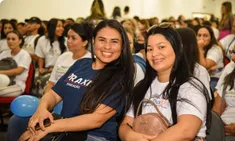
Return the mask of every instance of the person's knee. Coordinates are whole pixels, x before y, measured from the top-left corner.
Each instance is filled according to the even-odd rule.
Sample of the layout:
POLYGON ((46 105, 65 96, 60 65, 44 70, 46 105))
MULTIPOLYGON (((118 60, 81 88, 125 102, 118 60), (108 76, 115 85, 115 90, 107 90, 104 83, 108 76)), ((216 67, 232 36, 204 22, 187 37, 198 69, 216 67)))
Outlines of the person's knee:
POLYGON ((29 117, 20 117, 13 115, 8 122, 7 140, 8 141, 18 140, 19 138, 23 133, 26 129, 28 125, 29 117))

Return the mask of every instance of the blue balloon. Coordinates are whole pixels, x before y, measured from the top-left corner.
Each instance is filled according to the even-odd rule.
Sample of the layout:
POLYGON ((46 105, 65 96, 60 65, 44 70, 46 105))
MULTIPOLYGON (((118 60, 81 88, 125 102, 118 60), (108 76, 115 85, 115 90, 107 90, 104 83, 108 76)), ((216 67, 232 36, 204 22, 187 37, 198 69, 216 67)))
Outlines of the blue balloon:
POLYGON ((59 102, 53 109, 54 113, 59 114, 60 116, 62 109, 63 105, 63 101, 59 102))
POLYGON ((10 108, 13 114, 20 117, 27 117, 32 116, 35 112, 38 106, 40 100, 36 97, 28 95, 21 95, 23 96, 19 96, 13 100, 10 106, 10 108))

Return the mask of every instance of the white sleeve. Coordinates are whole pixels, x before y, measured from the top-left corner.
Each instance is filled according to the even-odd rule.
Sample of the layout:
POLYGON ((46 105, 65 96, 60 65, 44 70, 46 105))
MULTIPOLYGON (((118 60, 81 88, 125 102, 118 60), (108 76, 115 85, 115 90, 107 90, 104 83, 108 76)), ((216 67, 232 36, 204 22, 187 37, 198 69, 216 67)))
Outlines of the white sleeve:
POLYGON ((50 76, 49 81, 56 83, 57 79, 56 81, 56 77, 55 74, 56 76, 56 72, 58 64, 58 63, 60 59, 58 58, 54 67, 53 68, 52 72, 50 76))
POLYGON ((180 87, 179 92, 178 98, 186 99, 187 101, 178 101, 177 104, 177 112, 178 116, 186 114, 193 115, 199 118, 203 121, 204 121, 206 116, 207 110, 207 104, 205 96, 196 88, 191 84, 189 83, 185 83, 180 87), (190 102, 187 102, 188 100, 190 102))
POLYGON ((134 114, 134 108, 132 104, 131 106, 127 112, 126 115, 127 116, 134 118, 135 117, 134 114))
POLYGON ((215 46, 217 47, 213 47, 210 49, 209 50, 206 56, 206 58, 212 60, 218 65, 219 61, 221 58, 222 56, 223 58, 223 54, 222 51, 219 46, 215 46))
POLYGON ((17 61, 17 65, 26 68, 24 69, 29 69, 29 68, 31 61, 32 61, 30 56, 28 52, 25 51, 24 54, 22 54, 19 61, 17 61))
POLYGON ((227 47, 229 43, 230 42, 226 39, 228 39, 228 37, 224 37, 226 38, 222 38, 219 42, 223 45, 222 46, 225 51, 227 47))
POLYGON ((145 74, 144 73, 142 69, 139 65, 140 64, 135 63, 136 73, 135 80, 134 81, 134 85, 136 85, 139 81, 143 79, 145 74))
POLYGON ((44 38, 41 37, 38 41, 37 45, 36 46, 35 54, 39 57, 41 58, 45 58, 45 56, 43 52, 43 44, 44 40, 41 40, 44 38))

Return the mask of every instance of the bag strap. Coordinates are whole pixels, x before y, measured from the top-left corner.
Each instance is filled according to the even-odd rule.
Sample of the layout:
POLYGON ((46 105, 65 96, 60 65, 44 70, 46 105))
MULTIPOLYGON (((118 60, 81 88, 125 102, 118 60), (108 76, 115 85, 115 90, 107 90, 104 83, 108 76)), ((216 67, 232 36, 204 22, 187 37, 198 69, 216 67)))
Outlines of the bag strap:
POLYGON ((136 114, 136 118, 138 116, 141 106, 143 102, 147 102, 153 104, 155 108, 160 115, 160 116, 164 118, 164 119, 167 123, 169 126, 169 121, 167 119, 161 112, 158 107, 152 100, 144 98, 140 103, 138 106, 136 114))

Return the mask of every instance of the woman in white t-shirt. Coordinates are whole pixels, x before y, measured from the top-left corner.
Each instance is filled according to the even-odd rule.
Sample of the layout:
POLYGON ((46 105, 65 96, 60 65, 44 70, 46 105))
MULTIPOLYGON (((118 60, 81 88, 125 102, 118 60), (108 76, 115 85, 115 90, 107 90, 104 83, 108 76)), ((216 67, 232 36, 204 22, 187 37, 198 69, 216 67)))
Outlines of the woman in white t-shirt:
POLYGON ((221 74, 222 70, 224 66, 223 61, 223 52, 221 48, 218 44, 216 39, 215 38, 213 31, 210 26, 202 26, 198 31, 197 35, 199 52, 199 61, 200 65, 204 66, 208 71, 211 77, 211 79, 210 84, 213 91, 215 90, 215 87, 221 74))
POLYGON ((3 51, 11 49, 8 47, 8 46, 6 38, 7 33, 11 31, 16 30, 16 28, 15 24, 9 21, 5 22, 4 22, 2 26, 1 36, 0 45, 0 53, 3 51))
POLYGON ((204 84, 208 91, 211 97, 210 84, 210 77, 208 72, 204 67, 199 64, 199 52, 197 44, 197 40, 195 32, 192 29, 188 28, 178 28, 180 29, 176 29, 176 30, 180 35, 182 39, 183 47, 186 59, 189 65, 189 69, 191 74, 192 74, 197 78, 204 84))
POLYGON ((225 125, 225 131, 227 136, 226 137, 226 141, 234 141, 235 139, 235 83, 234 85, 235 77, 235 47, 231 52, 230 50, 231 55, 231 59, 232 61, 227 65, 223 71, 221 76, 216 87, 217 92, 216 90, 215 94, 216 98, 215 99, 215 103, 213 109, 215 111, 220 115, 225 125), (224 102, 221 104, 222 100, 224 102), (222 109, 221 107, 222 105, 222 109))
POLYGON ((25 83, 28 76, 28 72, 31 61, 31 58, 28 52, 20 48, 22 47, 19 47, 23 45, 23 37, 18 31, 14 30, 7 33, 7 42, 10 49, 10 50, 3 51, 0 55, 0 60, 8 57, 12 57, 16 62, 17 64, 17 68, 12 69, 8 70, 0 70, 0 74, 3 74, 9 76, 15 76, 15 78, 14 80, 16 84, 14 85, 3 87, 0 88, 0 96, 5 96, 3 97, 12 96, 17 96, 23 93, 25 89, 26 86, 25 83))
MULTIPOLYGON (((172 140, 176 141, 189 140, 205 140, 207 126, 209 118, 207 118, 210 113, 210 99, 206 89, 201 82, 195 79, 190 73, 188 65, 184 57, 183 52, 181 39, 178 33, 168 24, 160 25, 151 27, 148 31, 145 50, 147 55, 146 68, 146 74, 143 80, 134 87, 134 97, 133 106, 130 108, 120 126, 119 133, 121 140, 135 141, 139 140, 144 141, 159 141, 172 140), (167 119, 171 125, 168 129, 157 136, 151 137, 134 131, 131 127, 133 123, 139 104, 144 98, 152 100, 158 107, 161 112, 167 119)), ((157 112, 152 104, 145 104, 142 108, 142 114, 148 113, 157 112)))
POLYGON ((46 92, 51 89, 51 88, 67 71, 78 59, 85 58, 91 58, 91 54, 88 50, 87 52, 88 43, 91 42, 92 36, 92 30, 93 30, 91 26, 87 24, 83 23, 79 24, 73 24, 68 31, 67 38, 67 46, 69 51, 62 54, 62 56, 61 54, 57 60, 52 72, 50 78, 44 91, 46 92))
POLYGON ((43 36, 38 40, 35 53, 39 58, 38 61, 39 73, 44 75, 45 71, 50 72, 52 71, 57 59, 62 53, 66 51, 65 38, 63 35, 64 30, 62 21, 57 19, 54 19, 54 18, 50 20, 48 24, 48 31, 47 35, 43 36))

